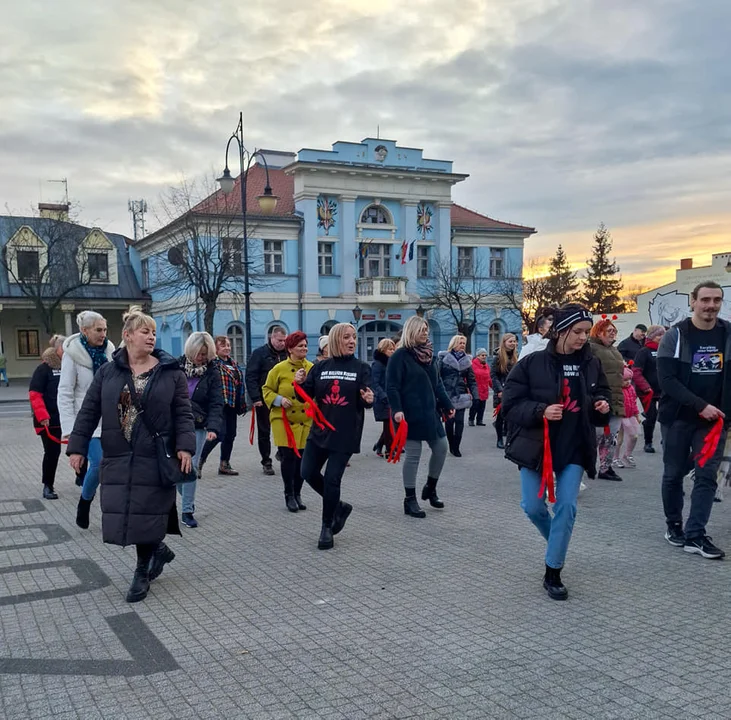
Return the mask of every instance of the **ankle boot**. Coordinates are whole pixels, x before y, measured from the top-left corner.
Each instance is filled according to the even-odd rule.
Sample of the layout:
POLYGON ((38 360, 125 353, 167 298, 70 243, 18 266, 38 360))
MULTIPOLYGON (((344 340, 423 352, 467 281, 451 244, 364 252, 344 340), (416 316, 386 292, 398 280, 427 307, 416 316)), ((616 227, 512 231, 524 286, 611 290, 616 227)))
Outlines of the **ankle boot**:
POLYGON ((43 499, 53 500, 58 499, 58 495, 55 492, 52 486, 44 485, 43 492, 43 499))
POLYGON ((161 542, 155 551, 149 565, 149 578, 150 582, 154 580, 162 573, 165 564, 170 563, 175 557, 175 553, 163 542, 161 542))
POLYGON ((318 549, 324 550, 333 548, 334 545, 332 527, 328 524, 323 522, 320 536, 318 542, 318 549))
POLYGON ((293 495, 285 496, 286 505, 287 509, 291 512, 298 512, 298 505, 293 495))
POLYGON ((406 496, 404 500, 404 514, 417 518, 426 518, 426 513, 421 508, 418 503, 415 494, 415 488, 408 488, 406 491, 406 496))
POLYGON ((297 506, 298 510, 306 510, 307 508, 305 504, 303 502, 301 498, 300 494, 296 494, 294 497, 295 502, 297 506))
POLYGON ((138 562, 131 585, 126 596, 127 603, 134 603, 143 600, 147 596, 150 585, 149 566, 150 562, 148 559, 146 562, 138 562))
POLYGON ((503 438, 500 436, 498 436, 496 447, 499 449, 504 449, 505 445, 504 444, 503 438))
POLYGON ((428 477, 427 482, 424 487, 421 494, 422 500, 428 500, 431 506, 438 509, 444 508, 444 503, 439 498, 436 491, 436 486, 439 479, 428 477))
POLYGON ((77 526, 83 529, 88 529, 90 522, 90 508, 93 500, 86 500, 81 496, 77 508, 76 522, 77 526))
POLYGON ((556 600, 566 600, 568 596, 567 588, 563 584, 560 575, 561 569, 552 568, 546 565, 546 570, 543 582, 544 589, 546 590, 550 598, 556 600))

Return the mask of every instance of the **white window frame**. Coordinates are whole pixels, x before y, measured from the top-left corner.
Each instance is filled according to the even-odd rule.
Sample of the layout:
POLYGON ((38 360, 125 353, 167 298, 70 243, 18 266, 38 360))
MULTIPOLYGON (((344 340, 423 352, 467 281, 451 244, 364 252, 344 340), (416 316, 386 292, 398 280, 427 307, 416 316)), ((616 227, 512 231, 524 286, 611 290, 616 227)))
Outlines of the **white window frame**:
POLYGON ((318 241, 318 272, 319 276, 330 276, 334 275, 334 242, 328 241, 318 241), (329 272, 328 269, 328 260, 329 262, 329 272))
POLYGON ((41 254, 38 249, 29 247, 18 247, 14 249, 14 257, 18 281, 22 283, 38 281, 41 270, 41 254), (36 262, 35 265, 35 274, 29 276, 25 276, 21 274, 20 254, 24 254, 35 255, 36 262))
POLYGON ((109 283, 110 273, 110 266, 109 253, 102 249, 86 250, 86 260, 88 276, 91 283, 109 283), (106 260, 106 272, 104 276, 100 275, 93 275, 91 268, 91 259, 93 256, 104 257, 106 260))
POLYGON ((431 246, 427 245, 421 245, 417 244, 417 278, 427 278, 431 277, 431 246))
POLYGON ((500 323, 496 321, 493 321, 488 328, 488 356, 492 357, 499 348, 503 333, 502 327, 500 323))
POLYGON ((489 278, 501 278, 505 276, 505 264, 506 252, 505 248, 490 248, 489 271, 489 278))
POLYGON ((280 275, 284 274, 284 241, 280 240, 263 240, 263 247, 264 274, 276 275, 280 275), (279 263, 277 267, 277 259, 279 263))
POLYGON ((389 210, 382 205, 374 203, 367 206, 361 213, 359 222, 359 226, 364 226, 368 227, 372 226, 388 228, 393 227, 393 219, 389 210), (383 222, 371 222, 371 211, 374 211, 375 215, 383 217, 383 222))
POLYGON ((474 277, 475 269, 475 248, 471 246, 458 246, 457 251, 457 275, 461 277, 474 277))
POLYGON ((367 245, 365 257, 360 257, 360 278, 386 277, 391 277, 391 262, 392 244, 386 243, 378 243, 372 242, 367 245), (378 261, 380 271, 376 274, 369 273, 369 263, 372 261, 378 261))
POLYGON ((142 289, 149 289, 150 285, 150 267, 149 258, 145 258, 141 260, 141 273, 142 289))
POLYGON ((242 238, 232 237, 223 237, 221 240, 221 251, 223 255, 222 260, 229 254, 231 263, 227 270, 227 274, 232 275, 239 276, 244 274, 242 238))

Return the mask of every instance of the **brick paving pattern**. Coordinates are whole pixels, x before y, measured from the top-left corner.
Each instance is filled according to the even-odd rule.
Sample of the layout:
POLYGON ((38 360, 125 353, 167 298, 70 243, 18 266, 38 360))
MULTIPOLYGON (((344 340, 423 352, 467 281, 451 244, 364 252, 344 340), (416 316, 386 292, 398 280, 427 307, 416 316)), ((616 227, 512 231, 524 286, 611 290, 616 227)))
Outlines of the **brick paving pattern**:
MULTIPOLYGON (((320 500, 306 487, 302 495, 309 509, 294 515, 285 510, 281 479, 262 476, 255 450, 247 444, 248 416, 243 419, 231 463, 243 473, 237 478, 218 478, 211 461, 196 497, 198 528, 168 542, 177 554, 141 604, 123 602, 134 568, 134 551, 102 544, 98 501, 93 504, 91 530, 81 531, 74 522, 78 490, 63 458, 57 482, 59 501, 39 501, 41 442, 33 435, 28 418, 0 418, 0 717, 13 720, 241 718, 343 720, 382 718, 729 719, 731 712, 727 675, 731 660, 728 637, 730 562, 705 560, 669 546, 662 537, 664 529, 659 489, 660 457, 638 454, 638 471, 624 470, 625 483, 593 481, 580 498, 579 516, 563 576, 571 594, 567 603, 550 602, 541 587, 543 542, 520 510, 517 471, 495 448, 492 428, 466 428, 462 459, 449 458, 438 490, 447 507, 420 520, 403 516, 400 471, 367 451, 355 457, 345 477, 343 497, 356 507, 333 551, 318 551, 320 500)), ((709 530, 718 545, 731 552, 729 499, 715 507, 709 530)), ((363 448, 371 447, 379 431, 369 418, 363 448)))

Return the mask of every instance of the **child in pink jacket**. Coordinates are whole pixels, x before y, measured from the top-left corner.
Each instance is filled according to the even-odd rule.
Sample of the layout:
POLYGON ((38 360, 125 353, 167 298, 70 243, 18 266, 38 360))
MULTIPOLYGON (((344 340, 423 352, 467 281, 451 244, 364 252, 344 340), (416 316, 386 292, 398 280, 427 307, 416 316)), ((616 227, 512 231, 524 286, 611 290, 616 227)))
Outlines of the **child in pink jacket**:
POLYGON ((621 439, 617 454, 617 458, 614 464, 620 468, 636 468, 636 463, 632 455, 641 428, 639 417, 638 399, 633 383, 633 370, 629 367, 625 367, 623 373, 623 382, 622 386, 624 398, 625 417, 621 419, 621 439))

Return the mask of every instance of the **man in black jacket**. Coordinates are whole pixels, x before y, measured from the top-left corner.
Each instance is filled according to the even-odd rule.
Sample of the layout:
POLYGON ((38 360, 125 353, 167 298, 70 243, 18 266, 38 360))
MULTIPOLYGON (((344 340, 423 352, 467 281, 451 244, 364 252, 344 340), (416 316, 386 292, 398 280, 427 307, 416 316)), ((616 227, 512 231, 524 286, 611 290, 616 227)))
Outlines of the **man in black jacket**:
POLYGON ((638 324, 634 329, 631 335, 619 343, 617 348, 622 356, 627 362, 635 360, 635 356, 644 345, 647 331, 647 327, 643 324, 638 324))
POLYGON ((716 282, 701 282, 691 293, 692 316, 678 323, 665 334, 658 349, 657 362, 658 378, 662 393, 659 404, 658 418, 662 429, 664 470, 662 484, 662 496, 667 525, 665 537, 670 544, 709 559, 723 558, 724 552, 714 545, 704 531, 709 520, 717 485, 716 476, 724 451, 725 427, 714 453, 702 463, 698 458, 715 424, 720 420, 731 418, 731 384, 728 380, 728 363, 731 358, 731 324, 718 318, 723 303, 723 290, 716 282), (682 524, 683 496, 683 478, 688 468, 689 456, 694 458, 695 477, 690 510, 684 532, 682 524))
POLYGON ((273 367, 287 358, 285 347, 286 331, 280 326, 272 326, 267 343, 253 351, 247 365, 245 379, 247 390, 256 414, 258 438, 258 447, 264 474, 273 476, 275 472, 272 466, 271 454, 270 423, 269 409, 264 403, 262 397, 262 388, 266 381, 268 374, 273 367))

